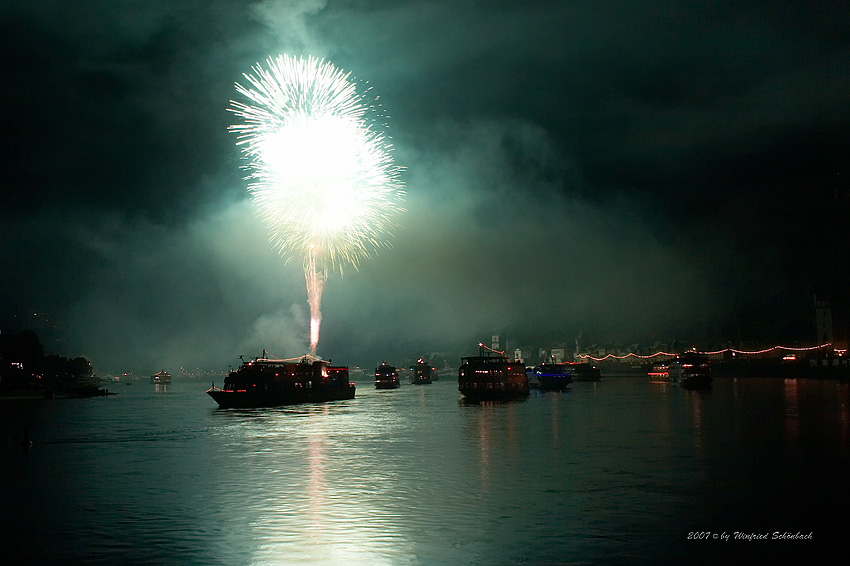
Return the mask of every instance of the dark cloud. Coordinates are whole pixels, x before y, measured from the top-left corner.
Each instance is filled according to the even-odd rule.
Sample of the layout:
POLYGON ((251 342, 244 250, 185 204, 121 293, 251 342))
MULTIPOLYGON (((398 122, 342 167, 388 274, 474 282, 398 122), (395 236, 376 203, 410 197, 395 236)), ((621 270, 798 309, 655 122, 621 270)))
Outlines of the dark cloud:
POLYGON ((4 61, 3 120, 1 331, 37 327, 51 352, 88 355, 102 371, 145 371, 182 366, 220 367, 265 348, 285 356, 306 351, 307 311, 300 261, 277 258, 247 198, 227 107, 242 73, 271 54, 284 52, 324 56, 370 85, 379 96, 408 188, 407 211, 391 248, 342 277, 330 273, 324 297, 320 354, 361 366, 438 350, 462 352, 493 332, 545 347, 583 333, 594 341, 715 340, 812 340, 811 294, 832 287, 836 250, 846 249, 848 219, 833 205, 846 189, 849 113, 850 11, 839 3, 757 2, 465 2, 327 1, 118 3, 92 0, 85 2, 1 3, 0 34, 4 61))

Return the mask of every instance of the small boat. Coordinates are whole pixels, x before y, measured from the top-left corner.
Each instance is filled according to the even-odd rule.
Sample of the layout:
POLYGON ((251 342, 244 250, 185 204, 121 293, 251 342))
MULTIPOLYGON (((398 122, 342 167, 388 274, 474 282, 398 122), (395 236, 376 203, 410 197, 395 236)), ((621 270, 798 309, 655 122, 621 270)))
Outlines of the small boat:
POLYGON ((654 364, 648 372, 648 376, 651 382, 659 383, 664 382, 666 383, 669 379, 670 373, 670 361, 663 361, 654 364))
POLYGON ((710 370, 710 364, 707 357, 695 351, 689 351, 677 356, 670 361, 668 372, 668 382, 678 384, 685 389, 694 390, 710 389, 712 386, 712 378, 710 370))
POLYGON ((419 385, 427 384, 431 384, 436 370, 431 365, 420 358, 417 362, 415 366, 412 367, 411 383, 419 385))
POLYGON ((166 385, 171 383, 171 375, 164 370, 163 370, 151 376, 150 383, 153 384, 162 384, 166 385))
POLYGON ((300 361, 267 359, 264 352, 263 357, 243 362, 237 370, 231 371, 227 377, 223 388, 212 387, 206 392, 223 408, 248 408, 269 407, 301 403, 334 401, 352 399, 355 395, 355 384, 350 382, 347 366, 331 366, 329 362, 314 359, 304 356, 300 361))
POLYGON ((495 400, 508 400, 528 397, 530 393, 529 381, 524 363, 507 358, 503 352, 496 351, 479 344, 479 356, 461 357, 461 364, 458 370, 459 391, 467 401, 495 400))
POLYGON ((400 381, 397 369, 393 366, 389 365, 385 362, 383 362, 375 369, 375 389, 394 389, 400 387, 400 381))
POLYGON ((526 366, 526 374, 529 381, 529 387, 532 389, 539 389, 540 386, 540 382, 535 372, 536 368, 533 366, 526 366))
POLYGON ((568 363, 544 363, 533 369, 533 378, 530 378, 530 386, 535 387, 543 391, 563 391, 573 380, 574 366, 568 363))

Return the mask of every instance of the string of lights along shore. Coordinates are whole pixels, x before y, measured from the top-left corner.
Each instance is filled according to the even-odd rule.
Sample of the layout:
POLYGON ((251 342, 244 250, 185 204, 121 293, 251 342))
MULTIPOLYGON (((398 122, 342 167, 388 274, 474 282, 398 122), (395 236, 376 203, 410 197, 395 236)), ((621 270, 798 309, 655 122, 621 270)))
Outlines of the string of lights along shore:
POLYGON ((228 110, 244 121, 230 126, 247 162, 243 167, 256 211, 268 227, 270 242, 288 262, 295 257, 302 258, 310 311, 310 355, 316 356, 321 318, 321 299, 328 272, 338 269, 342 276, 345 264, 357 269, 360 263, 373 257, 380 248, 389 247, 405 195, 401 174, 403 168, 394 164, 384 116, 369 87, 360 88, 350 74, 321 59, 283 55, 266 59, 265 65, 257 64, 244 76, 246 83, 234 85, 244 101, 231 101, 228 110))
MULTIPOLYGON (((710 351, 697 351, 696 349, 690 350, 706 356, 715 356, 730 353, 740 355, 749 356, 765 354, 778 351, 795 353, 822 350, 833 347, 832 342, 822 344, 808 347, 794 347, 778 345, 758 350, 744 350, 732 348, 710 351)), ((595 362, 599 362, 607 360, 624 360, 629 358, 646 359, 650 359, 658 357, 675 357, 680 354, 673 352, 658 351, 652 354, 646 355, 641 355, 633 352, 623 355, 608 354, 601 357, 595 357, 588 354, 577 354, 577 357, 584 360, 591 360, 595 362)), ((834 350, 839 356, 843 357, 847 350, 836 348, 834 350)))

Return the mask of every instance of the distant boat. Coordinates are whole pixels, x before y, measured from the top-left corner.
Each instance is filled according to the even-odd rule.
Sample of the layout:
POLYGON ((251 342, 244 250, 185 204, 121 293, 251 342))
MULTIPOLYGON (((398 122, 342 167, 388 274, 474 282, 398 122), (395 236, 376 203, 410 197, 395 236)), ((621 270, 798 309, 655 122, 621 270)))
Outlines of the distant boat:
POLYGON ((533 366, 526 366, 526 374, 528 378, 529 382, 529 387, 532 389, 539 389, 540 383, 538 378, 535 373, 536 368, 533 366))
POLYGON ((171 384, 171 375, 164 370, 163 370, 151 376, 150 383, 153 384, 171 384))
POLYGON ((419 385, 426 384, 431 384, 436 370, 431 365, 420 358, 412 369, 411 383, 419 385))
POLYGON ((651 368, 647 373, 651 381, 656 382, 666 382, 669 380, 670 372, 670 361, 661 361, 653 364, 651 368))
POLYGON ((507 400, 523 398, 528 396, 530 392, 529 381, 524 363, 508 359, 503 353, 485 349, 482 345, 479 345, 479 356, 465 357, 461 358, 461 364, 458 370, 458 378, 459 390, 465 399, 470 401, 491 400, 507 400))
POLYGON ((355 395, 355 384, 349 381, 348 367, 342 366, 332 366, 327 362, 319 360, 311 360, 305 356, 300 361, 268 359, 264 357, 245 362, 236 370, 231 372, 227 377, 223 388, 212 387, 206 392, 223 408, 245 408, 268 407, 301 403, 352 399, 355 395))
POLYGON ((693 390, 703 390, 712 388, 712 379, 709 360, 706 356, 694 351, 688 351, 675 357, 667 362, 660 362, 654 365, 648 374, 652 378, 679 385, 683 388, 693 390))
POLYGON ((574 366, 569 364, 549 363, 544 363, 532 369, 533 375, 529 377, 530 381, 530 386, 540 389, 542 391, 564 391, 573 380, 574 366))
POLYGON ((393 366, 389 365, 385 362, 383 362, 375 369, 375 389, 394 389, 400 387, 400 381, 397 369, 393 366))
POLYGON ((593 382, 601 380, 601 371, 597 366, 586 362, 566 362, 566 364, 570 366, 572 378, 574 382, 593 382))

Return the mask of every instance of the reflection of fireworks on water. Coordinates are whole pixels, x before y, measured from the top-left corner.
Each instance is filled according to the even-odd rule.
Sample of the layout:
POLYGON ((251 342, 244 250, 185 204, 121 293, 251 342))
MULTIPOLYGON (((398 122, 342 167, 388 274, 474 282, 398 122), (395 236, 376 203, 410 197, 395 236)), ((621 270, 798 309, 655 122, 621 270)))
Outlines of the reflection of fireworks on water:
POLYGON ((319 332, 321 295, 324 279, 320 273, 349 263, 356 268, 360 261, 369 258, 380 247, 388 246, 396 214, 402 211, 403 186, 399 178, 400 168, 393 165, 390 153, 392 148, 381 131, 376 109, 355 87, 348 75, 327 62, 313 58, 303 59, 283 55, 267 59, 267 69, 257 64, 245 78, 249 86, 236 85, 236 91, 247 99, 247 103, 232 101, 229 110, 245 121, 228 128, 238 135, 238 144, 247 158, 248 186, 259 213, 269 226, 271 242, 288 260, 297 255, 303 258, 311 315, 311 353, 315 355, 319 332))

